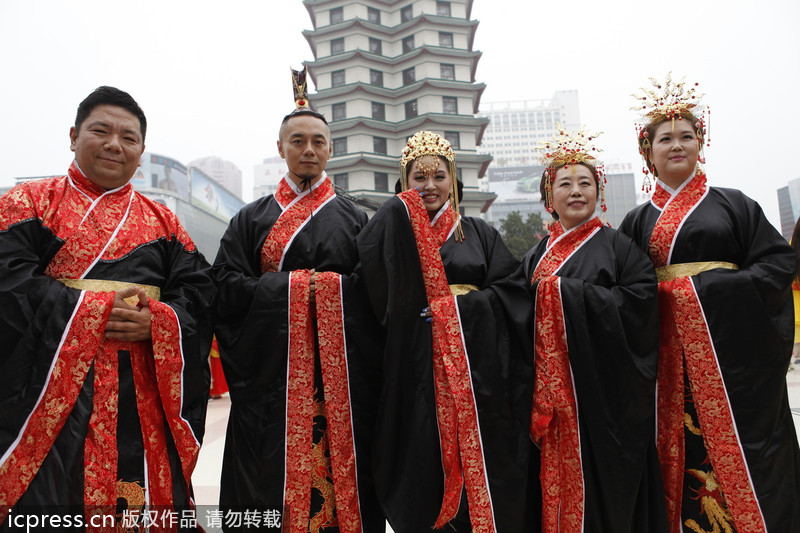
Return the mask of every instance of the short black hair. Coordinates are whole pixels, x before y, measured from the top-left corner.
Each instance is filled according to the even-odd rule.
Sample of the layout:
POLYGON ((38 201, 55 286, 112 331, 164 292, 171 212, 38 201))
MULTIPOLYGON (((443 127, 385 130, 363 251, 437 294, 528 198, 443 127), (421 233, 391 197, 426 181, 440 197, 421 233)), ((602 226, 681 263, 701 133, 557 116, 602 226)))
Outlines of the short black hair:
POLYGON ((300 116, 311 116, 320 120, 327 126, 329 126, 328 122, 322 114, 316 111, 307 108, 297 109, 283 117, 279 130, 279 141, 282 137, 286 123, 291 119, 300 116))
POLYGON ((75 128, 78 132, 82 124, 92 111, 99 105, 111 105, 120 107, 130 112, 138 118, 140 122, 140 129, 143 143, 145 139, 147 125, 145 114, 139 105, 130 94, 114 87, 106 86, 100 86, 91 93, 79 104, 75 121, 75 128))
POLYGON ((285 124, 289 119, 299 116, 307 115, 315 117, 323 121, 327 126, 328 123, 325 117, 320 113, 311 109, 305 108, 301 109, 298 109, 286 115, 282 120, 281 125, 285 124))

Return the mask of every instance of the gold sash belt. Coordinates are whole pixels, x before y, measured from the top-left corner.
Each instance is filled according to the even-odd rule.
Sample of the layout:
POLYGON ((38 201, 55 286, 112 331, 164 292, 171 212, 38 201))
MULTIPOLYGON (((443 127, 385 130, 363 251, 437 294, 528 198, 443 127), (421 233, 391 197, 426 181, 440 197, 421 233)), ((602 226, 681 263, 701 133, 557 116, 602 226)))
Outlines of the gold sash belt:
POLYGON ((685 276, 693 276, 706 271, 719 268, 738 270, 739 268, 736 264, 725 262, 713 261, 711 262, 699 262, 672 264, 656 268, 656 273, 659 282, 671 280, 685 276))
MULTIPOLYGON (((80 290, 87 290, 95 292, 112 292, 121 291, 133 287, 138 287, 144 289, 147 296, 160 302, 161 288, 154 286, 117 281, 90 279, 62 279, 57 280, 68 287, 80 290)), ((138 298, 134 296, 126 299, 127 304, 135 305, 138 303, 138 298)))
POLYGON ((454 284, 449 286, 452 295, 462 295, 466 294, 470 292, 479 290, 478 286, 467 284, 454 284))

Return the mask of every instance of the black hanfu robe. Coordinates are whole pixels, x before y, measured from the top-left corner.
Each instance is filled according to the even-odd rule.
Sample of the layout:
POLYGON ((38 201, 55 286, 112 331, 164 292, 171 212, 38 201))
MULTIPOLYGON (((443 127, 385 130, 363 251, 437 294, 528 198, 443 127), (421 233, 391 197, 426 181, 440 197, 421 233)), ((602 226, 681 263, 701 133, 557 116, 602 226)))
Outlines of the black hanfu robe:
POLYGON ((283 516, 288 531, 383 532, 386 524, 375 499, 369 451, 373 434, 377 395, 380 385, 380 330, 353 272, 358 262, 355 237, 368 221, 365 212, 336 194, 327 175, 310 190, 298 195, 284 176, 277 193, 252 202, 241 209, 223 236, 214 268, 219 290, 216 308, 216 333, 232 402, 223 461, 220 502, 224 509, 242 510, 287 509, 283 516), (316 269, 316 305, 308 301, 309 270, 316 269), (326 354, 332 346, 338 359, 330 360, 326 354))
POLYGON ((190 480, 203 436, 209 384, 207 359, 211 343, 210 305, 215 291, 208 265, 169 209, 133 191, 130 184, 106 192, 87 179, 73 162, 68 176, 27 182, 16 186, 0 199, 0 454, 0 523, 13 505, 15 513, 141 513, 145 505, 160 512, 190 507, 190 480), (152 324, 152 341, 123 342, 103 338, 116 291, 132 285, 147 286, 152 324))
MULTIPOLYGON (((526 328, 530 315, 530 302, 518 269, 519 263, 510 253, 496 231, 478 218, 461 218, 464 240, 459 243, 453 235, 457 218, 445 224, 437 242, 430 241, 430 231, 437 231, 438 223, 433 227, 416 191, 411 189, 387 201, 358 236, 361 270, 372 304, 387 333, 383 364, 384 377, 375 447, 375 473, 378 496, 395 533, 414 533, 431 530, 438 520, 450 520, 441 531, 510 532, 530 531, 539 519, 534 517, 536 474, 529 474, 530 456, 534 449, 527 431, 532 389, 532 356, 526 328), (457 342, 464 350, 445 354, 447 381, 437 375, 435 342, 457 342), (439 280, 447 293, 430 302, 425 290, 440 273, 442 264, 447 280, 439 280), (447 324, 446 337, 437 339, 437 322, 456 318, 447 324), (419 315, 429 304, 433 309, 433 323, 419 315), (443 406, 439 401, 450 399, 458 408, 443 406), (430 243, 424 254, 420 247, 430 243)), ((446 203, 437 222, 453 211, 446 203)))
POLYGON ((602 533, 667 532, 666 516, 655 444, 655 383, 657 366, 658 332, 657 284, 654 270, 646 255, 628 238, 593 218, 566 232, 559 222, 554 222, 549 236, 538 243, 523 259, 523 269, 535 302, 534 333, 536 384, 531 427, 532 435, 541 448, 542 462, 543 532, 602 533))
POLYGON ((651 256, 659 275, 661 338, 658 384, 658 445, 672 531, 727 530, 754 532, 800 531, 800 453, 787 397, 786 374, 791 354, 794 329, 791 286, 796 270, 793 250, 767 220, 758 204, 737 190, 706 186, 706 176, 699 171, 674 192, 659 181, 651 201, 628 213, 620 228, 651 256))

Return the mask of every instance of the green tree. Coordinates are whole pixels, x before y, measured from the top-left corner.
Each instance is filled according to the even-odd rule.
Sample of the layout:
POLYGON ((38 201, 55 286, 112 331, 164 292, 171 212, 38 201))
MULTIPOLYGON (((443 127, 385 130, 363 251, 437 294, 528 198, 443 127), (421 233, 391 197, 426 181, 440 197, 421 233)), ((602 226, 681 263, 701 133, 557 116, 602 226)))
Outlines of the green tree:
POLYGON ((513 255, 517 258, 521 260, 527 252, 541 240, 546 234, 542 220, 539 213, 529 213, 527 220, 523 222, 521 214, 517 211, 511 211, 506 218, 501 220, 499 231, 503 238, 505 243, 513 255))

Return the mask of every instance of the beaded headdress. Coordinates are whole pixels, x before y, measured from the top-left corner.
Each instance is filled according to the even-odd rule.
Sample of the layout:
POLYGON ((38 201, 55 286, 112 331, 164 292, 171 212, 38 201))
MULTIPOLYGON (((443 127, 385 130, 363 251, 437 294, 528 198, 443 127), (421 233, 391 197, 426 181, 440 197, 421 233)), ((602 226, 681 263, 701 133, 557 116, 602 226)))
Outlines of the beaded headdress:
POLYGON ((539 153, 540 162, 546 167, 544 172, 545 208, 552 214, 554 210, 553 203, 552 183, 558 170, 565 166, 584 164, 594 169, 599 184, 601 212, 605 213, 607 209, 605 202, 605 188, 606 180, 603 164, 593 155, 603 150, 592 145, 591 142, 603 132, 589 132, 584 125, 577 131, 567 131, 561 124, 555 123, 558 133, 553 136, 551 140, 539 144, 536 149, 539 153))
MULTIPOLYGON (((406 145, 403 149, 400 162, 400 177, 402 191, 409 188, 407 172, 413 161, 422 158, 418 163, 418 167, 426 177, 429 172, 435 172, 438 167, 437 157, 443 157, 447 162, 448 172, 451 178, 450 205, 455 213, 459 215, 459 204, 457 178, 457 171, 455 161, 455 154, 449 141, 438 134, 428 131, 419 131, 409 138, 406 145)), ((463 240, 463 232, 459 226, 456 231, 456 237, 459 241, 463 240)))
POLYGON ((638 136, 639 153, 645 161, 643 190, 648 193, 652 187, 649 175, 651 170, 655 173, 651 162, 652 148, 648 128, 668 120, 672 121, 695 118, 698 141, 701 149, 704 141, 709 144, 711 138, 707 135, 710 118, 710 110, 700 105, 700 101, 705 94, 697 92, 697 84, 687 87, 684 77, 679 82, 673 82, 670 72, 663 83, 654 78, 650 78, 653 89, 640 88, 640 93, 631 95, 637 100, 637 104, 630 108, 641 114, 641 121, 636 124, 638 136))

